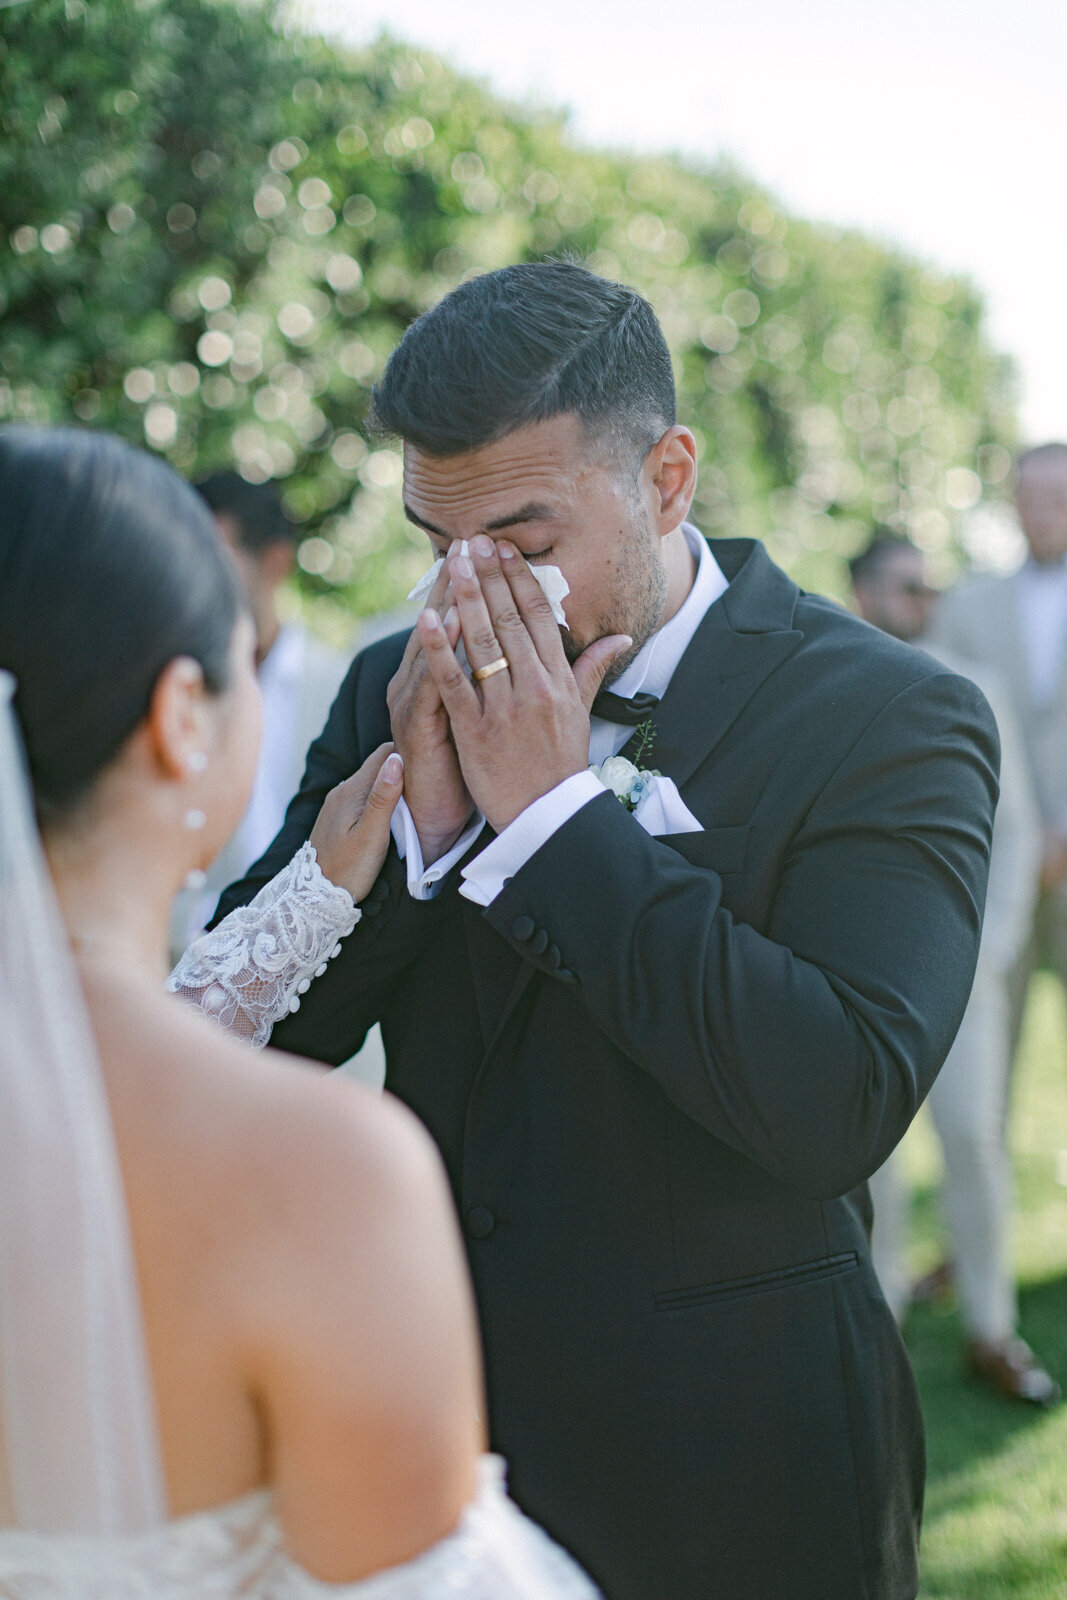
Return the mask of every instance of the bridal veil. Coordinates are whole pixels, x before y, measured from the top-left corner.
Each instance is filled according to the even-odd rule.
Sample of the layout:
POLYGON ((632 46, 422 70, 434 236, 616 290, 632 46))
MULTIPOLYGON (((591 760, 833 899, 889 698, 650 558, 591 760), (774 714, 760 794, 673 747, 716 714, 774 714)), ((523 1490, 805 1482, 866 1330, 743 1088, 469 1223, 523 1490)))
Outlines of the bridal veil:
POLYGON ((0 671, 0 1470, 15 1525, 34 1532, 118 1536, 150 1528, 166 1519, 166 1503, 127 1211, 103 1080, 78 979, 38 836, 13 701, 17 685, 10 674, 0 671))

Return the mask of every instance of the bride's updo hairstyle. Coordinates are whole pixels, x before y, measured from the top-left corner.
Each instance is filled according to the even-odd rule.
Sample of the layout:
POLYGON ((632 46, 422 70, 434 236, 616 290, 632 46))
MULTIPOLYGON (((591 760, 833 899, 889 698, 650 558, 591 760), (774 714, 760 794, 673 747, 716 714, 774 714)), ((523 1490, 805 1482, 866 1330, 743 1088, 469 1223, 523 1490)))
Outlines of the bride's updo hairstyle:
POLYGON ((237 577, 219 541, 209 510, 199 496, 167 465, 109 435, 80 430, 9 426, 0 428, 0 664, 17 678, 15 705, 22 729, 41 821, 57 818, 87 795, 93 783, 148 712, 153 688, 166 665, 180 655, 200 663, 208 689, 217 693, 228 687, 230 643, 241 603, 237 577))

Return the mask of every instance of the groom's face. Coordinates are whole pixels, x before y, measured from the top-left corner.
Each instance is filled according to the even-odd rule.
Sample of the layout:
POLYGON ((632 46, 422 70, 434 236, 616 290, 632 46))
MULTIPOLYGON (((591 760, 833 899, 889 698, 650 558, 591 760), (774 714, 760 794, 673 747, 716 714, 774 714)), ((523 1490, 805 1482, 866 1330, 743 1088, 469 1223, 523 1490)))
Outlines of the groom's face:
POLYGON ((431 456, 406 443, 404 450, 404 500, 407 517, 426 532, 435 555, 444 555, 452 542, 481 535, 510 539, 532 565, 554 565, 560 567, 572 590, 564 605, 568 626, 563 632, 565 649, 572 660, 597 637, 624 632, 634 638, 633 650, 616 664, 613 678, 660 623, 668 593, 659 532, 652 510, 655 501, 633 459, 618 460, 598 441, 589 439, 577 417, 566 414, 519 429, 480 449, 449 457, 431 456))

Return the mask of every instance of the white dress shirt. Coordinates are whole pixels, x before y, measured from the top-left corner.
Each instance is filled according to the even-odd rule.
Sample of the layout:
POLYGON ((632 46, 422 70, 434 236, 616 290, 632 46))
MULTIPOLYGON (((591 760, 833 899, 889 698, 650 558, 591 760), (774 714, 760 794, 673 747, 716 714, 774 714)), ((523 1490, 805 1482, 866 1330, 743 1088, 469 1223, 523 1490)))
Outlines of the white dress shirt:
POLYGON ((1019 622, 1033 706, 1047 707, 1055 697, 1063 671, 1065 644, 1067 640, 1067 559, 1044 566, 1029 559, 1018 573, 1019 622))
MULTIPOLYGON (((475 903, 486 907, 500 892, 504 885, 565 822, 586 804, 606 791, 600 781, 589 770, 569 777, 528 806, 462 872, 461 894, 475 903)), ((688 522, 682 530, 697 564, 694 582, 684 602, 671 620, 649 638, 623 674, 611 686, 613 692, 628 698, 642 691, 662 698, 683 655, 710 606, 724 593, 728 584, 704 537, 688 522)), ((464 856, 485 825, 483 817, 477 815, 451 850, 426 869, 410 811, 402 799, 394 813, 393 832, 400 856, 406 861, 408 891, 417 899, 433 898, 446 874, 464 856)), ((592 716, 590 723, 589 762, 597 766, 624 747, 634 729, 592 716)))

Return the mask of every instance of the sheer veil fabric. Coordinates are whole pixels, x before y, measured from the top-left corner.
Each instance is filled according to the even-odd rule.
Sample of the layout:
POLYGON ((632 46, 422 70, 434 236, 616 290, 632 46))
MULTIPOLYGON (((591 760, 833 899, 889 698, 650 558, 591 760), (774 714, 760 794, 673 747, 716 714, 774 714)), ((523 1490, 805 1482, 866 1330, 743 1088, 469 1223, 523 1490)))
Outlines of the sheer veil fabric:
POLYGON ((77 975, 37 832, 14 706, 15 679, 0 670, 0 1410, 0 1471, 6 1480, 15 1524, 26 1531, 112 1538, 145 1531, 164 1523, 167 1508, 127 1210, 103 1080, 77 975))

